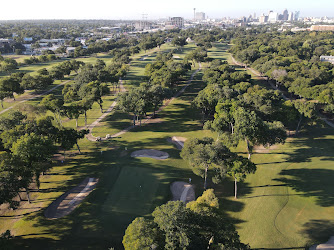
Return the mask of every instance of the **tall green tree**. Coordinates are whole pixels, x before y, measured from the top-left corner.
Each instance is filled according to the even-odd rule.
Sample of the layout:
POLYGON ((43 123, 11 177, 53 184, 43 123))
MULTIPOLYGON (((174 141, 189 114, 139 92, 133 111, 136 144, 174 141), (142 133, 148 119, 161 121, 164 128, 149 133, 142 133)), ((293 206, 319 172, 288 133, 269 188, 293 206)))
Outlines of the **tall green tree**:
POLYGON ((247 174, 254 173, 256 170, 256 165, 250 161, 242 157, 239 157, 230 163, 227 171, 227 175, 231 176, 234 180, 235 185, 234 186, 235 193, 234 196, 236 200, 237 198, 237 182, 243 181, 246 178, 247 174))
POLYGON ((220 141, 214 142, 213 138, 206 138, 208 137, 202 139, 194 138, 186 141, 183 148, 181 152, 181 157, 189 163, 191 168, 195 174, 201 176, 204 180, 204 190, 207 186, 207 180, 208 172, 211 168, 212 174, 212 179, 214 183, 219 183, 225 175, 227 167, 227 162, 231 160, 235 155, 231 153, 229 149, 223 145, 220 141))

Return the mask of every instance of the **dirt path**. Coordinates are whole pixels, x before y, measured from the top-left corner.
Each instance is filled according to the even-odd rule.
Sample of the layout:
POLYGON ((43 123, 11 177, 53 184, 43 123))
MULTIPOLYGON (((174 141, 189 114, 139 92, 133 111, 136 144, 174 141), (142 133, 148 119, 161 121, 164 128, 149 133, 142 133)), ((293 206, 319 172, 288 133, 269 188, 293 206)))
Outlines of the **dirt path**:
POLYGON ((45 210, 44 214, 46 218, 51 219, 57 219, 65 216, 72 212, 93 190, 98 182, 98 179, 94 178, 87 178, 77 186, 73 188, 69 191, 60 196, 60 197, 50 204, 50 206, 45 210))
MULTIPOLYGON (((233 62, 233 64, 240 66, 245 67, 246 71, 247 69, 249 70, 255 75, 260 78, 260 79, 265 80, 270 84, 271 88, 272 88, 279 91, 281 93, 284 100, 291 100, 290 98, 286 97, 282 91, 275 86, 272 82, 267 80, 267 77, 262 74, 259 72, 253 69, 254 68, 247 67, 247 65, 239 62, 235 60, 235 59, 231 54, 231 58, 233 62)), ((322 120, 328 125, 333 128, 334 128, 334 123, 330 121, 325 117, 323 115, 319 114, 321 120, 322 120)))
MULTIPOLYGON (((12 109, 19 104, 23 103, 27 101, 35 99, 48 94, 54 90, 67 83, 73 80, 67 80, 51 88, 51 89, 44 92, 40 94, 36 95, 32 96, 34 97, 23 98, 23 100, 17 100, 17 103, 1 111, 0 110, 0 115, 12 109)), ((27 95, 30 96, 32 95, 27 95)))

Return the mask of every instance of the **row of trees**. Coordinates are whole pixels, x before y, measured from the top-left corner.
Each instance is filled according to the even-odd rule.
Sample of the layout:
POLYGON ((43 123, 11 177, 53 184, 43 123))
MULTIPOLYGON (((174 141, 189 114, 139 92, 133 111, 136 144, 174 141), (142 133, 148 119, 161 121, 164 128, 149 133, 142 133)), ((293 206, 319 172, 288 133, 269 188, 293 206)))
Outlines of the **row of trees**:
POLYGON ((4 58, 0 53, 0 74, 1 72, 5 72, 7 73, 16 69, 17 69, 18 65, 18 64, 15 59, 9 58, 4 58))
POLYGON ((191 64, 185 60, 181 62, 177 62, 173 60, 173 54, 171 53, 159 53, 156 58, 155 62, 147 64, 145 68, 145 74, 148 81, 147 83, 143 83, 138 87, 133 88, 119 96, 118 106, 122 111, 133 114, 133 126, 136 122, 136 119, 141 121, 142 117, 147 115, 147 113, 152 112, 154 117, 159 107, 162 105, 164 100, 172 97, 173 89, 177 84, 178 82, 182 80, 186 72, 191 69, 191 64))
POLYGON ((121 77, 124 77, 128 69, 128 65, 117 63, 119 62, 113 62, 108 66, 101 60, 97 60, 96 65, 87 64, 81 67, 75 79, 74 83, 67 83, 62 90, 62 96, 58 97, 52 94, 45 96, 41 102, 42 106, 54 113, 55 119, 60 126, 62 126, 62 116, 66 116, 70 119, 76 119, 76 125, 78 128, 78 118, 83 114, 85 118, 85 126, 87 126, 87 111, 91 109, 93 104, 97 102, 100 107, 102 114, 103 112, 103 101, 102 97, 110 93, 110 90, 107 83, 111 82, 116 85, 121 77))
POLYGON ((49 71, 44 68, 37 71, 37 74, 33 75, 21 73, 14 73, 7 77, 0 78, 0 101, 3 108, 3 100, 6 98, 14 98, 15 101, 14 93, 19 95, 24 93, 25 90, 44 90, 54 82, 54 80, 59 80, 64 79, 65 75, 70 75, 72 71, 78 72, 79 67, 84 64, 84 62, 73 60, 63 62, 52 67, 49 71))
POLYGON ((172 91, 168 88, 166 88, 158 84, 146 83, 141 83, 140 87, 131 89, 127 92, 120 95, 118 101, 118 108, 125 112, 133 114, 133 124, 135 127, 136 119, 141 121, 142 117, 148 115, 146 114, 153 111, 153 118, 157 110, 162 105, 164 100, 170 98, 172 95, 172 91))
POLYGON ((52 158, 58 147, 65 151, 71 149, 74 145, 78 146, 79 152, 78 140, 82 138, 88 131, 85 130, 77 131, 73 129, 60 127, 53 124, 53 118, 49 116, 42 117, 38 119, 29 118, 25 115, 18 111, 10 113, 6 118, 0 118, 0 136, 2 151, 0 155, 0 204, 9 203, 12 208, 18 207, 19 203, 13 199, 17 196, 21 199, 20 192, 23 188, 26 192, 29 203, 30 201, 29 191, 31 183, 35 182, 39 191, 40 184, 39 176, 52 167, 52 158))
POLYGON ((310 102, 294 101, 285 101, 277 90, 269 90, 257 85, 253 85, 250 81, 250 76, 245 73, 238 73, 233 67, 218 61, 213 61, 208 69, 204 74, 203 79, 208 83, 207 87, 203 89, 193 101, 193 105, 202 111, 204 127, 212 130, 218 133, 218 139, 224 140, 228 145, 235 146, 241 141, 246 141, 249 158, 255 145, 263 145, 268 146, 278 143, 284 143, 286 136, 285 128, 298 131, 303 117, 313 118, 315 111, 315 105, 310 102))
POLYGON ((212 189, 208 189, 195 201, 190 202, 186 205, 180 201, 171 201, 166 204, 159 206, 152 213, 153 219, 148 219, 141 217, 136 218, 128 227, 123 238, 123 245, 126 250, 135 249, 133 250, 146 249, 249 249, 249 246, 240 242, 239 236, 233 225, 219 209, 219 202, 212 189))
POLYGON ((176 84, 180 81, 187 71, 191 70, 191 65, 186 59, 180 62, 173 60, 173 55, 170 51, 170 53, 162 53, 158 54, 154 63, 150 63, 145 66, 145 75, 150 83, 155 84, 161 84, 162 86, 171 88, 176 86, 176 84))
POLYGON ((235 200, 237 197, 237 182, 244 180, 247 174, 254 173, 256 170, 256 166, 248 159, 231 152, 229 148, 220 141, 214 141, 214 138, 206 138, 201 139, 195 138, 187 140, 185 143, 181 153, 181 157, 188 162, 192 170, 195 174, 204 178, 204 191, 207 187, 207 177, 212 176, 212 182, 216 184, 220 183, 227 175, 233 177, 235 184, 235 200))

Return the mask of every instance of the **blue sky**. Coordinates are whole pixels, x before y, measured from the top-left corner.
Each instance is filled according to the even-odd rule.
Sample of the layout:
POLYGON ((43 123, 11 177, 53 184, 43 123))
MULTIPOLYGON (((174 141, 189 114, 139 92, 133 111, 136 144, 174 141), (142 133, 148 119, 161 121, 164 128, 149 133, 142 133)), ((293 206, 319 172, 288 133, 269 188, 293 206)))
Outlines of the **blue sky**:
POLYGON ((194 0, 169 0, 165 1, 151 0, 77 0, 59 0, 55 1, 35 0, 18 0, 14 1, 8 0, 1 0, 0 20, 17 19, 141 19, 141 14, 145 13, 148 14, 148 19, 163 18, 171 16, 180 16, 191 19, 194 7, 199 12, 205 12, 209 17, 216 18, 227 16, 234 17, 247 16, 255 12, 258 16, 262 13, 266 13, 270 10, 281 12, 286 8, 290 11, 300 10, 302 16, 330 16, 334 17, 334 0, 276 0, 272 1, 268 0, 194 0))

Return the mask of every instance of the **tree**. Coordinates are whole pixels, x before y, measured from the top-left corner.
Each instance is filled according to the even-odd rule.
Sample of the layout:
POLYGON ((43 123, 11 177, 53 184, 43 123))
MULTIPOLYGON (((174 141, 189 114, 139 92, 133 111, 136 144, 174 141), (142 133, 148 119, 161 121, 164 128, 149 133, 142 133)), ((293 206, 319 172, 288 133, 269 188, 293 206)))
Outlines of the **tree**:
POLYGON ((81 114, 84 114, 84 108, 81 104, 83 103, 81 101, 77 101, 77 102, 70 103, 69 105, 64 106, 64 114, 70 119, 75 119, 76 121, 76 128, 78 128, 78 119, 81 114))
POLYGON ((186 39, 185 37, 179 37, 177 36, 173 38, 172 42, 171 42, 173 46, 175 46, 179 48, 181 48, 187 44, 186 39))
POLYGON ((85 126, 87 126, 87 111, 91 109, 94 102, 94 101, 93 97, 89 96, 87 96, 78 103, 79 106, 83 108, 82 109, 84 113, 85 126))
POLYGON ((9 153, 5 153, 1 155, 0 164, 0 204, 9 203, 10 207, 15 208, 20 204, 12 199, 19 194, 20 189, 25 186, 23 182, 27 179, 27 177, 32 177, 28 171, 28 176, 24 169, 19 161, 15 160, 9 153), (26 178, 21 178, 22 174, 26 178))
POLYGON ((126 250, 131 250, 140 249, 147 250, 154 249, 160 245, 161 237, 161 232, 152 221, 145 219, 142 217, 138 217, 126 228, 125 234, 122 241, 123 245, 126 250))
POLYGON ((83 99, 86 97, 93 99, 91 100, 98 103, 100 107, 101 113, 103 113, 103 109, 102 104, 103 103, 102 96, 103 96, 110 93, 109 87, 104 83, 101 84, 99 81, 95 81, 87 84, 82 85, 78 92, 80 97, 83 99))
POLYGON ((194 173, 199 176, 204 177, 204 190, 207 186, 207 180, 208 170, 211 169, 213 173, 212 179, 214 183, 219 183, 225 175, 226 171, 227 164, 235 155, 226 147, 219 141, 215 142, 214 143, 213 138, 208 138, 206 137, 202 139, 194 138, 186 141, 183 148, 181 152, 181 157, 189 163, 194 173))
POLYGON ((7 97, 13 98, 15 100, 14 92, 15 93, 19 95, 24 93, 24 90, 20 84, 20 80, 22 80, 15 77, 5 77, 7 78, 0 79, 0 90, 3 94, 6 93, 9 95, 7 97))
POLYGON ((256 170, 256 165, 250 161, 242 157, 240 157, 235 160, 231 162, 230 166, 228 167, 227 174, 231 176, 234 180, 235 184, 235 199, 237 199, 237 182, 243 181, 245 179, 247 174, 254 173, 256 170))
MULTIPOLYGON (((54 148, 53 144, 51 140, 46 138, 42 138, 34 133, 26 134, 17 139, 12 145, 10 149, 14 157, 18 157, 23 163, 25 167, 31 171, 34 175, 37 183, 38 189, 40 185, 39 180, 40 174, 46 171, 50 166, 51 158, 54 153, 54 148)), ((24 188, 26 189, 29 201, 30 203, 29 192, 29 187, 27 186, 24 188)))
POLYGON ((119 96, 118 107, 125 112, 128 112, 133 114, 133 126, 135 126, 136 119, 141 113, 142 115, 145 105, 145 101, 141 92, 138 88, 135 88, 131 89, 127 92, 123 93, 119 96))
POLYGON ((239 236, 231 222, 218 210, 219 202, 212 189, 208 189, 195 201, 189 202, 185 207, 182 201, 171 201, 156 208, 152 214, 153 220, 149 219, 139 218, 135 219, 128 227, 123 238, 123 242, 125 250, 132 249, 136 250, 141 249, 241 249, 249 249, 249 246, 240 242, 239 236))
POLYGON ((298 134, 301 122, 303 118, 303 117, 308 118, 313 118, 315 115, 315 109, 316 105, 314 102, 306 101, 301 101, 296 100, 294 103, 295 108, 299 111, 300 115, 296 130, 296 135, 298 134))
POLYGON ((152 107, 153 111, 153 117, 155 117, 155 114, 158 109, 158 107, 162 105, 164 100, 171 97, 172 93, 169 88, 165 88, 160 85, 153 85, 149 83, 142 83, 140 86, 139 90, 143 99, 145 103, 145 107, 143 108, 143 112, 145 113, 151 110, 152 107))
POLYGON ((251 159, 252 149, 254 145, 259 145, 270 146, 277 143, 284 143, 286 138, 286 133, 284 130, 283 126, 280 122, 276 122, 272 123, 263 121, 258 117, 254 111, 249 112, 240 107, 233 112, 233 116, 235 123, 234 127, 235 135, 234 139, 245 140, 247 148, 248 154, 248 159, 251 159))
POLYGON ((188 211, 184 205, 184 203, 180 201, 170 202, 166 204, 162 205, 154 210, 152 214, 154 218, 154 222, 158 225, 159 229, 163 231, 165 236, 165 249, 186 249, 188 246, 189 248, 190 240, 189 236, 192 234, 190 225, 188 224, 190 220, 188 211))
POLYGON ((74 145, 76 145, 79 151, 79 153, 81 153, 80 148, 78 144, 78 140, 84 138, 85 134, 87 134, 90 132, 87 130, 82 130, 78 131, 74 129, 70 128, 63 128, 59 130, 57 136, 57 141, 60 145, 60 146, 64 151, 64 161, 65 159, 65 154, 66 150, 70 150, 74 145))
POLYGON ((275 79, 276 84, 276 88, 278 88, 280 84, 284 81, 284 79, 287 75, 287 74, 286 70, 278 69, 276 69, 272 71, 271 76, 274 80, 275 79))
POLYGON ((193 100, 192 104, 199 109, 201 109, 203 117, 203 122, 204 124, 205 117, 214 114, 216 106, 217 106, 219 99, 221 99, 223 95, 222 90, 217 84, 209 84, 209 85, 199 92, 195 99, 193 100))
POLYGON ((62 122, 61 115, 63 108, 63 104, 64 104, 63 100, 56 97, 52 94, 49 94, 43 98, 40 104, 40 105, 45 107, 48 110, 52 111, 55 115, 55 117, 58 122, 60 126, 62 126, 62 122))

